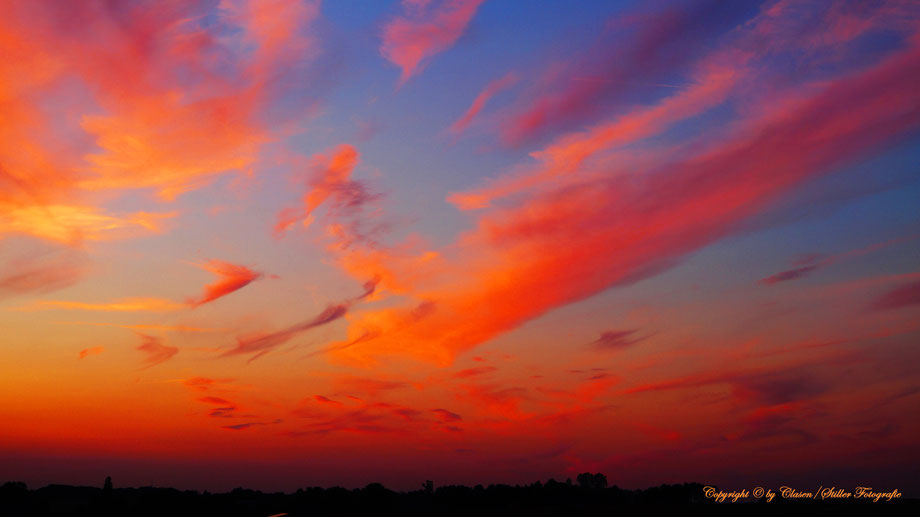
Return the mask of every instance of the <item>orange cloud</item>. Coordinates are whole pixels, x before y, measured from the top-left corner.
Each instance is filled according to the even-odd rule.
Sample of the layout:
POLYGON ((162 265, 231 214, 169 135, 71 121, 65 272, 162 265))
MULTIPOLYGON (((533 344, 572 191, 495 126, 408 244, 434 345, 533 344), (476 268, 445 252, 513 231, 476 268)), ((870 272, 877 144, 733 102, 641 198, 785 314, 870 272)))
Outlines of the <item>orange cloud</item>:
POLYGON ((153 188, 161 200, 170 200, 184 192, 204 186, 221 174, 252 169, 261 146, 277 137, 261 114, 282 96, 284 74, 296 61, 307 61, 316 51, 306 28, 318 15, 317 3, 287 0, 270 2, 224 2, 212 13, 203 12, 201 5, 151 3, 115 10, 100 2, 61 3, 25 2, 6 5, 0 25, 0 43, 6 50, 0 70, 0 182, 0 235, 19 232, 69 244, 129 237, 162 231, 162 219, 176 216, 175 212, 159 213, 110 214, 97 204, 99 190, 153 188), (212 23, 228 28, 227 37, 215 38, 202 21, 209 14, 212 23), (249 50, 237 59, 225 59, 237 47, 249 50), (75 85, 62 95, 61 84, 75 85), (55 116, 47 113, 49 104, 55 106, 55 116))
POLYGON ((35 302, 30 305, 18 308, 17 310, 31 311, 61 309, 68 310, 77 310, 111 312, 166 312, 181 309, 186 305, 159 298, 124 298, 115 302, 103 303, 96 303, 44 300, 35 302))
POLYGON ((0 233, 22 233, 64 243, 78 243, 82 241, 104 241, 147 233, 159 233, 162 229, 161 220, 175 217, 177 212, 155 213, 139 212, 123 216, 113 216, 100 213, 100 209, 94 207, 65 205, 32 205, 19 208, 11 208, 0 212, 0 233))
POLYGON ((227 50, 195 22, 195 15, 157 6, 142 10, 127 20, 128 30, 112 26, 95 27, 90 42, 107 46, 103 54, 119 60, 116 71, 99 64, 107 62, 89 58, 100 51, 95 47, 79 48, 75 64, 85 80, 99 85, 98 101, 108 114, 84 116, 81 127, 95 138, 101 152, 87 154, 90 175, 79 184, 84 189, 154 188, 161 199, 169 200, 182 193, 210 183, 217 174, 246 169, 254 164, 260 146, 273 139, 272 133, 257 117, 270 101, 269 90, 276 86, 270 82, 294 59, 290 52, 307 59, 309 43, 295 32, 316 19, 315 3, 276 1, 271 2, 224 2, 216 12, 218 21, 243 28, 237 36, 254 48, 231 72, 230 82, 214 57, 227 50), (144 35, 148 54, 132 55, 137 47, 118 40, 123 33, 144 35), (134 77, 129 86, 102 75, 116 73, 119 77, 134 77))
POLYGON ((192 390, 205 392, 212 389, 225 390, 232 387, 233 379, 229 378, 223 379, 215 379, 203 377, 193 377, 191 378, 178 380, 185 386, 192 390))
POLYGON ((422 69, 431 57, 450 48, 463 33, 483 0, 452 0, 443 2, 436 6, 429 6, 428 2, 411 4, 404 16, 395 17, 384 26, 380 51, 383 57, 402 69, 398 84, 403 84, 422 69))
POLYGON ((103 346, 96 346, 85 349, 81 350, 78 355, 78 359, 83 359, 88 356, 93 355, 97 355, 103 353, 105 349, 103 346))
POLYGON ((113 327, 134 330, 150 330, 165 331, 188 332, 217 332, 223 330, 218 328, 206 328, 181 325, 138 324, 120 324, 78 321, 56 321, 55 324, 66 325, 81 325, 105 327, 113 327))
POLYGON ((253 126, 249 120, 256 109, 250 93, 221 99, 212 99, 186 104, 180 97, 173 95, 132 100, 130 105, 113 107, 115 115, 85 117, 82 127, 96 137, 98 145, 105 153, 87 155, 93 176, 79 183, 80 188, 90 190, 124 188, 156 188, 161 199, 170 200, 182 193, 208 184, 216 174, 245 169, 254 163, 259 146, 269 140, 267 133, 253 126))
POLYGON ((187 299, 187 303, 194 307, 210 302, 227 295, 240 289, 263 276, 261 272, 256 272, 244 266, 232 264, 218 260, 212 260, 199 266, 215 275, 219 278, 215 283, 205 286, 204 291, 199 297, 187 299))

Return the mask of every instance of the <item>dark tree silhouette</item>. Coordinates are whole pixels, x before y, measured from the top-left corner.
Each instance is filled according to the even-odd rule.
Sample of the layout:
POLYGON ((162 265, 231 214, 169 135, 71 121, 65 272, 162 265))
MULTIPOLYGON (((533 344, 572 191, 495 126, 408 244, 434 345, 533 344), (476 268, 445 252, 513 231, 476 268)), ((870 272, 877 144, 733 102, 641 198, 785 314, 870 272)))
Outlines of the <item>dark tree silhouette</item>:
MULTIPOLYGON (((406 492, 393 491, 376 482, 356 489, 305 487, 291 493, 266 493, 239 487, 225 494, 151 487, 113 489, 109 478, 104 488, 79 486, 51 485, 31 490, 22 482, 0 483, 0 516, 85 515, 99 516, 170 517, 213 515, 233 517, 262 517, 282 514, 293 517, 389 515, 403 517, 438 515, 448 517, 527 515, 531 517, 629 514, 645 512, 648 505, 669 506, 679 514, 689 506, 716 505, 713 499, 704 497, 704 484, 690 483, 658 486, 640 490, 628 490, 613 486, 606 489, 607 477, 598 473, 581 473, 576 484, 551 480, 523 485, 477 485, 473 487, 454 485, 434 487, 434 482, 426 481, 417 490, 406 492)), ((847 501, 845 505, 868 509, 890 505, 914 508, 913 515, 920 506, 918 499, 901 498, 876 503, 869 500, 847 501)), ((771 504, 803 506, 841 506, 839 501, 796 500, 776 500, 771 504)), ((752 508, 762 505, 751 500, 738 503, 745 507, 752 508)))
POLYGON ((103 490, 105 495, 110 495, 112 491, 113 487, 111 477, 107 476, 105 480, 103 490))
POLYGON ((608 486, 608 482, 606 476, 601 473, 595 473, 594 478, 594 483, 596 488, 604 489, 608 486))
POLYGON ((607 487, 607 480, 605 474, 597 473, 594 474, 586 472, 578 475, 576 479, 580 487, 588 489, 602 489, 607 487))

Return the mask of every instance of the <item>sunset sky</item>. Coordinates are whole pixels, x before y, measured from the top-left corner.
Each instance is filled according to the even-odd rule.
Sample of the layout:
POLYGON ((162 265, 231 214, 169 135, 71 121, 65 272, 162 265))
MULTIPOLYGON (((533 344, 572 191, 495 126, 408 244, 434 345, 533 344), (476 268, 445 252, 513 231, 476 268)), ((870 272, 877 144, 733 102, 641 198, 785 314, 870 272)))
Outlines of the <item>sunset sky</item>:
POLYGON ((220 491, 238 486, 287 491, 310 485, 354 487, 377 481, 398 489, 417 489, 426 478, 442 484, 517 483, 603 471, 610 482, 629 489, 688 480, 727 486, 871 486, 920 496, 920 4, 915 1, 640 1, 360 0, 60 1, 0 0, 0 482, 99 484, 109 474, 118 486, 156 485, 220 491))

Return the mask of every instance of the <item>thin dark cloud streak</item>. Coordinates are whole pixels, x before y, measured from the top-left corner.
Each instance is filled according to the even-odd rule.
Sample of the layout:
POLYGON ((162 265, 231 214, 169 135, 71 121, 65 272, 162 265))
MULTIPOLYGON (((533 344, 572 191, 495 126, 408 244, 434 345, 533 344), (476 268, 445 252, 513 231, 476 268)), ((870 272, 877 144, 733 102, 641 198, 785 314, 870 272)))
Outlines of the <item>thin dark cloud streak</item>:
POLYGON ((827 256, 819 253, 813 253, 803 256, 791 265, 796 266, 761 279, 759 283, 766 285, 774 285, 778 283, 800 279, 811 274, 817 270, 844 260, 858 257, 918 238, 920 234, 916 233, 874 244, 867 247, 851 250, 840 254, 827 256))
POLYGON ((639 329, 632 329, 630 330, 610 330, 602 332, 599 338, 591 343, 590 346, 606 350, 623 349, 642 341, 649 336, 635 336, 639 329))
POLYGON ((831 263, 831 260, 824 260, 819 262, 779 272, 764 278, 760 280, 760 283, 767 285, 773 285, 779 283, 800 279, 810 274, 820 268, 831 263))
POLYGON ((884 294, 875 300, 873 304, 873 308, 881 310, 900 309, 912 306, 920 305, 920 281, 910 283, 894 289, 884 294))
POLYGON ((364 284, 364 292, 358 296, 339 303, 328 305, 322 312, 310 319, 275 332, 260 334, 246 338, 238 337, 236 346, 220 355, 220 357, 226 357, 240 355, 253 354, 247 362, 251 362, 290 340, 297 335, 307 331, 333 322, 345 316, 353 305, 371 296, 375 292, 378 282, 376 278, 364 284))
POLYGON ((53 292, 77 284, 87 273, 86 258, 77 250, 66 247, 57 247, 33 246, 29 243, 29 249, 6 258, 0 255, 0 297, 53 292))

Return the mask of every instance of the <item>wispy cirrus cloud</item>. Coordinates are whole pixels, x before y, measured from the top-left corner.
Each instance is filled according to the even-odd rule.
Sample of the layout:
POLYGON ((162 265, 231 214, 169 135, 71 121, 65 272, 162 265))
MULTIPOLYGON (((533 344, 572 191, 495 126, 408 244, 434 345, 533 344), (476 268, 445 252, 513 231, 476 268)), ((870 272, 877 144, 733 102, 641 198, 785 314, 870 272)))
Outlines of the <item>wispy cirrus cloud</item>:
POLYGON ((162 338, 143 334, 138 334, 142 341, 135 349, 146 355, 144 362, 146 366, 142 367, 145 369, 155 366, 167 361, 176 355, 180 350, 176 347, 163 344, 162 338))
POLYGON ((793 268, 776 273, 760 280, 760 283, 767 285, 773 285, 778 283, 796 280, 809 275, 818 269, 831 263, 832 259, 819 254, 813 254, 796 261, 793 268))
POLYGON ((501 78, 490 82, 476 97, 465 113, 450 126, 449 131, 456 135, 462 133, 482 110, 490 99, 500 92, 511 87, 518 81, 518 77, 513 73, 509 73, 501 78))
POLYGON ((721 62, 702 68, 693 78, 691 84, 674 95, 664 99, 655 106, 636 108, 610 121, 599 124, 586 130, 566 135, 557 139, 543 149, 531 153, 540 163, 534 167, 528 166, 489 181, 486 185, 463 192, 451 193, 447 199, 459 208, 465 210, 484 208, 499 199, 511 196, 546 183, 556 178, 574 174, 590 159, 604 152, 609 152, 662 132, 683 120, 700 114, 724 102, 738 79, 739 63, 721 62))
POLYGON ((450 48, 463 34, 483 0, 443 0, 432 6, 432 2, 404 2, 405 13, 388 21, 383 28, 380 54, 401 69, 399 84, 403 84, 413 76, 418 74, 433 56, 450 48))
POLYGON ((88 261, 84 254, 67 246, 62 247, 28 246, 27 248, 0 259, 0 296, 52 292, 76 284, 88 273, 88 261))
POLYGON ((105 312, 167 312, 182 309, 186 305, 161 298, 152 298, 136 297, 134 298, 124 298, 111 302, 99 303, 68 301, 46 300, 39 301, 16 309, 26 311, 53 310, 57 309, 66 310, 98 311, 105 312))
POLYGON ((138 324, 121 324, 100 322, 78 321, 56 321, 55 324, 62 325, 77 325, 107 327, 122 328, 131 330, 154 331, 164 331, 185 332, 198 333, 219 332, 226 329, 201 327, 185 325, 138 324))
POLYGON ((535 80, 531 93, 523 98, 502 129, 502 137, 506 143, 514 145, 545 136, 559 129, 570 129, 580 123, 590 122, 597 113, 627 99, 639 92, 655 88, 673 88, 674 84, 659 79, 667 72, 672 73, 683 70, 709 51, 718 39, 749 15, 752 4, 726 4, 721 1, 706 1, 675 5, 649 12, 640 12, 621 16, 611 21, 611 26, 595 46, 574 59, 546 68, 541 79, 535 80), (689 40, 696 42, 691 46, 682 43, 689 40))

